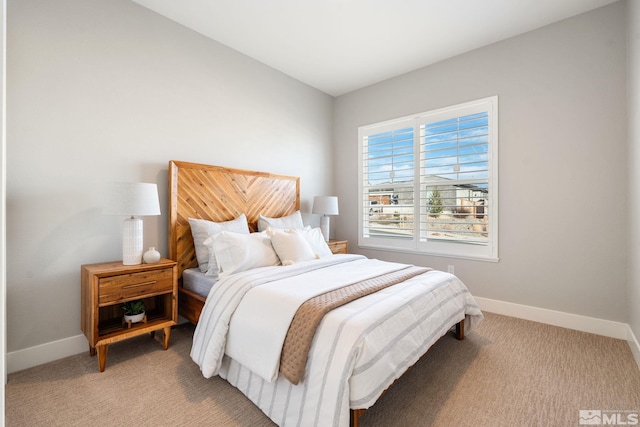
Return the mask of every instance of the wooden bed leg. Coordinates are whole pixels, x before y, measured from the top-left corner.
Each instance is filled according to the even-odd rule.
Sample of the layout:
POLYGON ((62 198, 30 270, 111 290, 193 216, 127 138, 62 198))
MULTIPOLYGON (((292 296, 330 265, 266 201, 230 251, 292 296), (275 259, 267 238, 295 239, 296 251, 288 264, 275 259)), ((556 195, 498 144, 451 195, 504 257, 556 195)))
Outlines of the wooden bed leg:
POLYGON ((457 323, 456 326, 456 330, 455 334, 457 339, 459 340, 463 340, 464 338, 464 319, 457 323))
POLYGON ((359 427, 359 419, 361 415, 365 412, 365 409, 351 409, 350 412, 350 427, 359 427))

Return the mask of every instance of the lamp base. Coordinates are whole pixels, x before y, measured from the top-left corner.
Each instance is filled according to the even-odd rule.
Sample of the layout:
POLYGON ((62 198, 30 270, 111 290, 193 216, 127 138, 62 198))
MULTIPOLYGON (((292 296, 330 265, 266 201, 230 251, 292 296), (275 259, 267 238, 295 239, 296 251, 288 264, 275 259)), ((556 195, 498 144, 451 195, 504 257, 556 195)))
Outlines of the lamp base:
POLYGON ((320 224, 320 228, 323 235, 326 241, 328 242, 330 238, 330 217, 326 215, 321 216, 320 224))
POLYGON ((142 263, 143 249, 143 219, 132 217, 124 220, 123 229, 123 265, 137 265, 142 263))

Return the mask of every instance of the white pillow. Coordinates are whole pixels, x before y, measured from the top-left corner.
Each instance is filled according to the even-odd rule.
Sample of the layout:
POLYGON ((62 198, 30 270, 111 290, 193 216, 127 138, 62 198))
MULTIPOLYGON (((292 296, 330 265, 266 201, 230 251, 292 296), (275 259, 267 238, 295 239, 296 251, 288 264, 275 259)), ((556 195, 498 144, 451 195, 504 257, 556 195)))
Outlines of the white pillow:
POLYGON ((297 230, 291 230, 289 231, 277 231, 270 233, 272 245, 281 261, 283 265, 289 265, 293 263, 314 259, 317 258, 311 246, 302 234, 298 234, 297 230))
POLYGON ((200 271, 204 273, 208 272, 209 270, 218 271, 218 267, 213 256, 213 263, 210 267, 211 258, 208 247, 204 242, 210 237, 214 237, 223 231, 229 231, 237 233, 250 234, 245 214, 244 213, 233 220, 222 222, 215 222, 206 220, 190 218, 188 219, 193 237, 196 255, 200 271))
POLYGON ((298 230, 299 233, 304 236, 307 241, 310 245, 314 253, 319 258, 324 257, 329 255, 333 255, 325 240, 320 228, 317 227, 312 229, 308 227, 302 230, 298 230))
POLYGON ((258 231, 264 231, 268 228, 277 229, 301 229, 304 227, 300 211, 299 210, 290 215, 278 218, 274 218, 264 217, 263 215, 259 215, 258 222, 258 231))
POLYGON ((231 274, 259 267, 279 265, 280 261, 271 244, 270 237, 263 233, 240 234, 231 232, 223 231, 216 237, 209 240, 209 248, 214 251, 220 271, 226 274, 231 274))

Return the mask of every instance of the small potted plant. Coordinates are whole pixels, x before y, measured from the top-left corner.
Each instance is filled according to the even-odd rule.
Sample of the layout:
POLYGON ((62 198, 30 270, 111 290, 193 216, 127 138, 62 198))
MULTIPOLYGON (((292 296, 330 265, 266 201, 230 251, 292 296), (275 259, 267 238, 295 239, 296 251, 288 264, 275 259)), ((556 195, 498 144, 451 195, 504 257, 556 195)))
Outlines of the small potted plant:
POLYGON ((128 301, 123 304, 122 308, 125 313, 124 318, 125 323, 129 324, 129 327, 133 323, 137 323, 145 320, 144 302, 141 300, 134 300, 132 301, 128 301))

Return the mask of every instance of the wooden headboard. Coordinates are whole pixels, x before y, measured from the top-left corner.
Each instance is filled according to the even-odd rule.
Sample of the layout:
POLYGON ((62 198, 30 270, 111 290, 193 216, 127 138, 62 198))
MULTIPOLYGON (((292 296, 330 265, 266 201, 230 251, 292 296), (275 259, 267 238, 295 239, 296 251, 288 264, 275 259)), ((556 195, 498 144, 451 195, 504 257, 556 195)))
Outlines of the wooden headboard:
POLYGON ((269 217, 279 217, 291 214, 300 209, 300 183, 298 177, 220 167, 172 160, 169 165, 169 258, 178 262, 178 278, 184 269, 198 266, 188 218, 206 219, 217 222, 231 220, 243 213, 246 215, 251 231, 257 231, 257 221, 260 214, 269 217))

